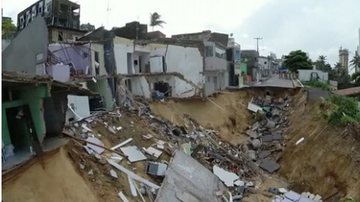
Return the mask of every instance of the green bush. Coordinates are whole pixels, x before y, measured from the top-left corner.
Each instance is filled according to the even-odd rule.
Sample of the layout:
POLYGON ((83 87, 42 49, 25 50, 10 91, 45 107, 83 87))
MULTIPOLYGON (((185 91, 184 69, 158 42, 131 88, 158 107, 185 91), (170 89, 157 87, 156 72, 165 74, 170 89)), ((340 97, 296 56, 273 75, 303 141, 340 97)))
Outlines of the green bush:
POLYGON ((355 123, 360 123, 360 111, 358 103, 359 102, 355 99, 350 97, 340 96, 331 96, 329 99, 332 105, 332 108, 330 114, 328 118, 329 123, 333 124, 334 125, 345 125, 355 123))
POLYGON ((329 90, 329 84, 318 80, 310 80, 312 81, 302 82, 305 86, 306 85, 313 87, 318 88, 325 90, 329 90))

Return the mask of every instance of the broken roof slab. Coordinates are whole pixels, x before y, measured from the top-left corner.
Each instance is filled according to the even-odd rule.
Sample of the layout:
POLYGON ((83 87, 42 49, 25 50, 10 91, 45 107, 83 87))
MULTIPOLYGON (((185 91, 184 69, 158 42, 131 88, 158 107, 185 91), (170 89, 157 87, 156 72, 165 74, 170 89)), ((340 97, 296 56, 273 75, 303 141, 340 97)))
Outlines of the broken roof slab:
POLYGON ((217 177, 206 168, 194 159, 183 152, 179 150, 177 150, 173 159, 170 163, 163 182, 156 199, 155 202, 180 201, 202 201, 215 202, 222 201, 222 198, 216 196, 216 192, 220 190, 226 190, 225 186, 223 185, 217 177))

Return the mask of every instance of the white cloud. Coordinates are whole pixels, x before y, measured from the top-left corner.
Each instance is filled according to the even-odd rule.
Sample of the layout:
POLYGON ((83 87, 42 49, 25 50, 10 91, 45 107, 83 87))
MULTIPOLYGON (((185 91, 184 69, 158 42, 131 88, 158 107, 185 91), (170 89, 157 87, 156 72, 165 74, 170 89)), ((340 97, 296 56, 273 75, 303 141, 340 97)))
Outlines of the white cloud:
MULTIPOLYGON (((327 55, 331 64, 337 62, 338 47, 342 46, 353 51, 358 43, 358 32, 360 17, 358 10, 360 6, 360 0, 349 0, 345 2, 337 0, 318 1, 308 0, 229 0, 225 1, 207 0, 184 0, 180 1, 158 0, 153 1, 143 0, 122 1, 114 0, 79 0, 74 2, 81 4, 81 23, 90 22, 97 27, 103 25, 109 28, 115 26, 119 27, 130 21, 137 21, 148 24, 150 13, 157 12, 161 14, 163 19, 166 23, 163 28, 156 28, 169 36, 173 34, 195 32, 209 29, 217 32, 232 33, 243 49, 256 49, 256 42, 253 38, 259 36, 265 38, 260 43, 260 52, 264 54, 271 51, 280 56, 296 49, 301 49, 309 53, 314 60, 320 55, 327 55), (111 11, 107 12, 108 3, 111 11)), ((12 17, 16 23, 16 14, 34 2, 34 0, 3 0, 3 15, 12 17)))

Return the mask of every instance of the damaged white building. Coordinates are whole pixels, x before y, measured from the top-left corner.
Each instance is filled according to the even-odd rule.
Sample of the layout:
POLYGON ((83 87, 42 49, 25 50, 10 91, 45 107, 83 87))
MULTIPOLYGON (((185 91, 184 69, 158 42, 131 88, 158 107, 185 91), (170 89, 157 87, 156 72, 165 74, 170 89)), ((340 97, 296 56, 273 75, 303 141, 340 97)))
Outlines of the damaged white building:
POLYGON ((145 98, 149 98, 156 93, 160 93, 164 96, 184 98, 182 97, 201 96, 204 82, 203 75, 203 57, 196 43, 187 43, 175 42, 175 40, 157 40, 153 42, 141 40, 136 41, 119 37, 114 37, 114 55, 116 66, 116 73, 125 79, 121 80, 134 95, 144 96, 145 98))

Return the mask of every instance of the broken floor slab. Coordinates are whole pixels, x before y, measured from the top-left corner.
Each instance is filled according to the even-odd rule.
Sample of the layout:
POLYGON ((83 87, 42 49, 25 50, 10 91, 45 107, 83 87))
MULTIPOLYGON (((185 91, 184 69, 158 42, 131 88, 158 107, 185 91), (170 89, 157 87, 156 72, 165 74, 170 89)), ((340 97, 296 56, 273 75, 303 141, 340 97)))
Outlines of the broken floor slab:
POLYGON ((271 173, 272 173, 276 171, 280 168, 280 165, 273 160, 271 159, 266 159, 262 160, 259 166, 261 166, 259 167, 271 173))
POLYGON ((127 156, 129 161, 132 162, 141 161, 147 159, 147 157, 137 148, 139 147, 133 146, 129 146, 127 147, 123 147, 119 149, 127 156))
POLYGON ((218 202, 223 201, 222 195, 218 196, 217 197, 216 192, 220 191, 222 194, 226 191, 225 187, 217 177, 193 158, 187 155, 183 151, 177 150, 174 157, 170 163, 163 182, 161 187, 157 195, 155 202, 169 202, 167 201, 181 202, 185 200, 197 201, 218 202))

